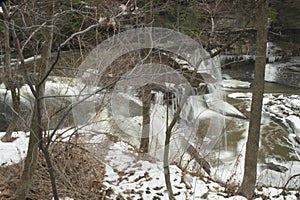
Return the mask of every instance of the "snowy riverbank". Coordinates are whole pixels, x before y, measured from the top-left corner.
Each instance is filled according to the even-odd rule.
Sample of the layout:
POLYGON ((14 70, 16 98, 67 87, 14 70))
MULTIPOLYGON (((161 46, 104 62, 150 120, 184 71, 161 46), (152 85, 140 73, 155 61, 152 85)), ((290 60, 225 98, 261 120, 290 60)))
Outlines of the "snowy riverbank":
MULTIPOLYGON (((149 157, 145 159, 140 158, 134 149, 129 145, 121 141, 113 142, 104 134, 93 134, 87 142, 89 146, 93 143, 93 148, 99 151, 94 150, 94 155, 106 166, 104 178, 102 181, 102 192, 106 195, 106 199, 115 199, 119 197, 134 199, 168 199, 168 194, 165 186, 162 162, 157 162, 149 157), (103 152, 103 145, 107 152, 104 157, 99 156, 99 152, 103 152)), ((174 165, 170 165, 172 185, 176 199, 204 199, 213 200, 217 199, 246 200, 246 198, 239 196, 231 196, 236 188, 231 185, 222 184, 207 177, 199 177, 195 175, 183 172, 181 169, 174 165)), ((20 161, 25 155, 28 139, 25 133, 20 132, 13 135, 18 138, 14 142, 5 144, 0 141, 0 155, 7 155, 0 158, 0 165, 5 165, 14 163, 20 161)), ((258 187, 256 191, 257 196, 256 200, 269 199, 279 199, 296 200, 299 191, 288 190, 283 196, 283 190, 272 187, 258 187)), ((65 139, 76 130, 62 131, 60 133, 64 131, 65 139)), ((89 133, 80 132, 80 136, 86 137, 89 133)), ((0 137, 3 136, 4 133, 0 133, 0 137)))

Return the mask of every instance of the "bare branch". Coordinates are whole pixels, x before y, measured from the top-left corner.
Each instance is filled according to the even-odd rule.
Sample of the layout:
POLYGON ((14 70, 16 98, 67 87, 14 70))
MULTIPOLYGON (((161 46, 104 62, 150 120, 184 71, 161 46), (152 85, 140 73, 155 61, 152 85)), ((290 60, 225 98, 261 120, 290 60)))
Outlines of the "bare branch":
POLYGON ((81 31, 74 33, 62 43, 60 45, 58 48, 57 54, 56 58, 54 62, 47 72, 41 80, 38 85, 42 85, 46 80, 48 76, 49 76, 51 72, 54 68, 58 61, 60 56, 61 48, 67 44, 70 40, 77 36, 85 33, 92 29, 97 27, 101 25, 98 23, 96 24, 94 24, 81 31))
POLYGON ((45 24, 46 26, 46 22, 45 22, 39 26, 38 27, 37 29, 33 31, 29 37, 28 37, 23 46, 21 50, 23 52, 24 49, 27 44, 31 39, 38 31, 44 27, 45 24))

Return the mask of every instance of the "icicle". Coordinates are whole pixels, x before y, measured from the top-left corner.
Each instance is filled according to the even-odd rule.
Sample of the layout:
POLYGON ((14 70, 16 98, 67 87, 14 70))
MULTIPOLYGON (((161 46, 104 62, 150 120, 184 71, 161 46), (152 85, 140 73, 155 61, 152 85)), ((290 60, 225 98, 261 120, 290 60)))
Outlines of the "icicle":
POLYGON ((164 98, 164 94, 163 93, 159 91, 160 92, 155 92, 156 94, 156 103, 160 105, 163 105, 164 98))

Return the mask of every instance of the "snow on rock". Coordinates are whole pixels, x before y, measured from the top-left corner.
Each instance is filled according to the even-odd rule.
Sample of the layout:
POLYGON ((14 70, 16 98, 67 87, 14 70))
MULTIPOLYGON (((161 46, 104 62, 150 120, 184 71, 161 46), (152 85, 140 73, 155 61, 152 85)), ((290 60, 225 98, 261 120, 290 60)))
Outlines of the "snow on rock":
POLYGON ((264 96, 268 100, 264 102, 264 111, 270 115, 270 116, 280 120, 296 135, 300 142, 300 96, 298 95, 293 95, 287 96, 281 95, 277 96, 270 94, 268 94, 264 96))
POLYGON ((292 99, 290 102, 293 108, 300 109, 300 99, 292 99))
POLYGON ((283 190, 282 189, 278 189, 269 187, 269 188, 264 187, 262 188, 256 189, 256 194, 265 197, 263 198, 257 198, 257 200, 259 199, 263 199, 284 200, 298 200, 297 195, 295 191, 291 191, 287 193, 284 197, 282 194, 283 190))
POLYGON ((291 115, 287 117, 286 120, 290 123, 293 128, 294 131, 300 133, 300 117, 293 115, 291 115))
POLYGON ((255 60, 255 56, 253 55, 248 55, 244 54, 246 55, 221 55, 220 57, 221 61, 242 61, 240 60, 244 61, 255 60))
MULTIPOLYGON (((25 133, 22 132, 18 133, 17 133, 16 132, 12 134, 12 137, 14 137, 17 139, 13 142, 11 142, 3 143, 0 139, 0 166, 11 165, 19 162, 26 156, 28 143, 29 139, 27 138, 25 133)), ((2 138, 5 134, 5 132, 1 132, 0 134, 0 138, 2 138)))
POLYGON ((237 80, 229 79, 231 80, 222 80, 221 85, 224 88, 249 88, 251 87, 251 83, 249 82, 248 82, 237 80))
POLYGON ((296 136, 300 142, 300 118, 299 116, 291 115, 287 117, 286 120, 288 124, 289 124, 296 135, 296 136))
POLYGON ((228 94, 228 97, 236 99, 248 99, 252 98, 252 93, 248 92, 249 93, 245 93, 236 92, 228 94))

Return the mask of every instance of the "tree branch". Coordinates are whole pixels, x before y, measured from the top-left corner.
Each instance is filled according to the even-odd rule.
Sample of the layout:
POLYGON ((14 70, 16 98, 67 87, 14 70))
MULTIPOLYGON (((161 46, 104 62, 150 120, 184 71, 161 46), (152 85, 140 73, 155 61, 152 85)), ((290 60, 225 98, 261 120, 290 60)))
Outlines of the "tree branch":
POLYGON ((54 62, 46 73, 38 84, 39 86, 43 84, 46 80, 50 74, 52 70, 53 70, 59 59, 61 51, 61 48, 67 44, 70 40, 79 35, 83 34, 87 32, 93 28, 95 28, 101 25, 98 23, 96 24, 94 24, 81 31, 74 33, 62 43, 61 43, 59 47, 58 46, 57 54, 56 58, 54 62))

